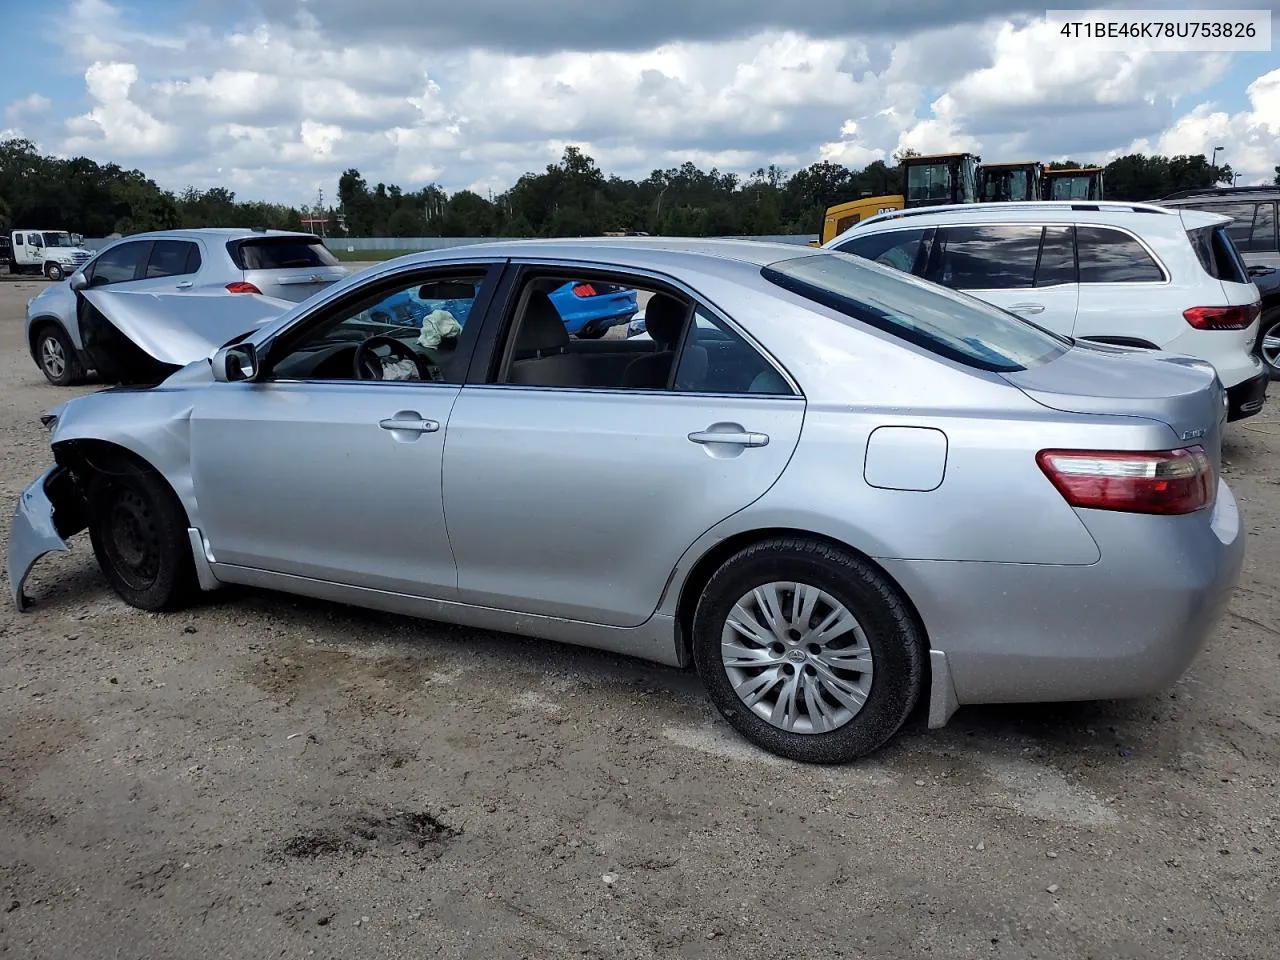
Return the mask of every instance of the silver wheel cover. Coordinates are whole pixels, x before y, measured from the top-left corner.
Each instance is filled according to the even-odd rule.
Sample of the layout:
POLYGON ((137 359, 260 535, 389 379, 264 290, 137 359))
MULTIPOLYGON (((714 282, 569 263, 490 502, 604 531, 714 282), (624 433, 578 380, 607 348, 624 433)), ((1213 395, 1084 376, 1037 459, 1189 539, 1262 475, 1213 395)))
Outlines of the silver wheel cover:
POLYGON ((847 724, 860 712, 872 688, 873 656, 864 631, 852 613, 838 600, 818 588, 803 583, 773 582, 757 587, 739 599, 730 612, 722 629, 721 658, 727 677, 745 706, 774 726, 791 733, 810 734, 830 732, 847 724))

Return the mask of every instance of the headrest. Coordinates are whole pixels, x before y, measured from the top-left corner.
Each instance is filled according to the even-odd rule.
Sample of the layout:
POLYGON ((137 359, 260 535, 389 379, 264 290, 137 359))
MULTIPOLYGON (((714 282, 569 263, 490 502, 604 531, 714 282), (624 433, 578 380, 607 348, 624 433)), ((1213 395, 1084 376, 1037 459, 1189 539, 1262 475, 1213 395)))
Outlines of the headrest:
POLYGON ((559 312, 546 292, 534 291, 528 300, 515 349, 518 354, 524 355, 562 348, 569 344, 569 336, 559 312))
POLYGON ((664 349, 674 350, 682 333, 688 311, 685 305, 671 296, 661 293, 655 293, 647 303, 645 315, 645 326, 652 340, 664 349))

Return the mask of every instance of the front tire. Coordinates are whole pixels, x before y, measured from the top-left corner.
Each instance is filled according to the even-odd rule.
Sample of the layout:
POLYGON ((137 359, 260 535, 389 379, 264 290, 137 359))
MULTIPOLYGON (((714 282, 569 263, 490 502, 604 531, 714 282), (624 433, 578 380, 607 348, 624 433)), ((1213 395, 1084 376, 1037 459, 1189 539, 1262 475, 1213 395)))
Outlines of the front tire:
POLYGON ((1280 306, 1267 309, 1261 316, 1258 340, 1258 351, 1268 369, 1272 380, 1280 380, 1280 306))
POLYGON ((792 760, 820 763, 846 763, 875 751, 897 732, 917 703, 923 687, 925 639, 895 586, 870 564, 851 553, 815 539, 775 538, 750 546, 729 559, 710 579, 695 610, 692 633, 694 662, 711 701, 735 729, 760 748, 792 760))
POLYGON ((47 279, 56 282, 62 280, 65 275, 60 265, 55 263, 50 263, 46 265, 44 273, 47 279))
POLYGON ((187 605, 199 590, 188 534, 186 515, 175 494, 159 474, 152 469, 124 458, 113 458, 94 473, 89 485, 90 518, 89 532, 96 559, 112 588, 129 605, 149 611, 173 610, 187 605))
POLYGON ((76 350, 65 331, 59 326, 53 323, 47 323, 36 332, 35 353, 37 362, 46 378, 51 384, 62 387, 74 385, 84 380, 84 370, 76 350))

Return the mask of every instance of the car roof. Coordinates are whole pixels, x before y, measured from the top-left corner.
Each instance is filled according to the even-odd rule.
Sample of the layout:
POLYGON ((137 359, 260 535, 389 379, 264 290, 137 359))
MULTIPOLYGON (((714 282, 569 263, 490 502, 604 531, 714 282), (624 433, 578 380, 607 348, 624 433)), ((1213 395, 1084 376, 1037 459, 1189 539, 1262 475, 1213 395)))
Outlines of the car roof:
POLYGON ((1157 204, 1120 201, 1066 201, 1026 201, 941 205, 891 211, 868 218, 850 227, 840 237, 863 232, 872 227, 938 223, 991 223, 1017 221, 1060 222, 1091 222, 1131 226, 1139 222, 1154 226, 1166 224, 1177 229, 1195 228, 1228 222, 1230 218, 1202 211, 1161 206, 1157 204), (1174 227, 1180 219, 1181 226, 1174 227))
POLYGON ((192 237, 215 238, 228 240, 246 238, 284 236, 312 238, 317 235, 301 231, 266 229, 210 227, 201 228, 184 228, 150 231, 122 236, 120 240, 155 239, 192 237))
POLYGON ((640 237, 582 237, 492 240, 404 255, 394 262, 405 265, 416 262, 428 263, 442 260, 473 257, 476 253, 516 258, 528 256, 542 258, 602 262, 611 261, 620 265, 648 263, 653 265, 672 262, 673 255, 691 256, 711 261, 742 264, 758 267, 804 255, 825 255, 831 252, 802 243, 731 238, 640 237))
POLYGON ((1169 195, 1156 202, 1174 204, 1191 201, 1237 202, 1254 200, 1265 201, 1280 199, 1280 185, 1256 185, 1240 187, 1221 187, 1178 191, 1169 195))

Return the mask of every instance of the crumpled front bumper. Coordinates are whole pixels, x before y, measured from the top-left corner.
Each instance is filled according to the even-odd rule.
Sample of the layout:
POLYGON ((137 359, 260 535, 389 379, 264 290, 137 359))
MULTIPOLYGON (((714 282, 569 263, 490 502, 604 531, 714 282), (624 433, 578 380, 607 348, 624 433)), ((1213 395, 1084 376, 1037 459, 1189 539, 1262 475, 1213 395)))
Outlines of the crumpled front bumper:
POLYGON ((22 493, 15 507, 10 531, 7 567, 10 594, 19 611, 25 611, 31 603, 22 591, 27 577, 39 558, 51 552, 70 552, 64 539, 84 528, 70 485, 71 479, 64 467, 54 466, 45 471, 22 493))

